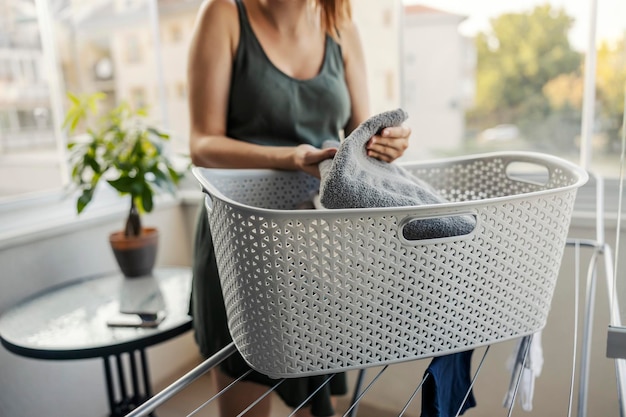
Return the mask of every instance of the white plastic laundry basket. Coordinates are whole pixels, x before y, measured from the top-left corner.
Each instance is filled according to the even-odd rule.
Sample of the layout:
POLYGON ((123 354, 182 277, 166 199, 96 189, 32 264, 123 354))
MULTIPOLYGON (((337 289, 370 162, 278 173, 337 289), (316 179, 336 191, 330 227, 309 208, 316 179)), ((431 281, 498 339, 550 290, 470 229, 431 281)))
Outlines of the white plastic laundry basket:
POLYGON ((512 152, 487 154, 403 165, 407 169, 432 185, 451 202, 444 204, 389 208, 326 210, 295 210, 299 203, 310 199, 320 182, 302 173, 267 170, 230 170, 194 168, 194 174, 204 189, 231 335, 240 353, 253 369, 275 378, 321 374, 451 353, 534 333, 545 326, 563 253, 577 188, 587 181, 586 171, 566 161, 544 154, 512 152), (475 215, 476 227, 467 235, 427 240, 408 241, 401 230, 409 221, 462 214, 475 215), (545 171, 538 177, 518 175, 514 169, 529 166, 545 171))

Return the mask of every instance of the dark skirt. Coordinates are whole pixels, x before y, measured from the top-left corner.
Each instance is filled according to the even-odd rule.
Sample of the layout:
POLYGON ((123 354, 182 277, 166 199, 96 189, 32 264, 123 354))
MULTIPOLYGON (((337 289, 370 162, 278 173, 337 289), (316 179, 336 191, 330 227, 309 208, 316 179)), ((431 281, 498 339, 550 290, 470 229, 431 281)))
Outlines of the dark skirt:
MULTIPOLYGON (((202 205, 197 223, 194 247, 193 280, 190 307, 196 341, 203 356, 208 358, 227 345, 232 341, 227 325, 227 320, 209 226, 206 208, 202 205)), ((295 407, 299 405, 326 380, 327 376, 310 376, 312 377, 288 378, 275 390, 288 406, 295 407)), ((347 393, 346 373, 337 373, 309 402, 312 415, 320 417, 331 416, 335 413, 330 400, 331 395, 343 395, 347 393)), ((237 378, 250 369, 240 354, 236 352, 220 364, 221 371, 232 378, 237 378)), ((244 379, 268 386, 274 386, 278 381, 254 371, 244 379)))

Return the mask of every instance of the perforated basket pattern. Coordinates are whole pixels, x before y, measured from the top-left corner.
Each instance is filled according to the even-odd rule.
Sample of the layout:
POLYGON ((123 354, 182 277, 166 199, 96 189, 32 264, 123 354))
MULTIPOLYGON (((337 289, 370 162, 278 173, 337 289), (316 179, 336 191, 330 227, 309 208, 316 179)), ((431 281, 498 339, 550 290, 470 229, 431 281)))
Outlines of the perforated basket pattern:
POLYGON ((544 327, 555 287, 577 187, 583 184, 587 175, 577 167, 554 158, 543 159, 539 154, 495 154, 406 166, 438 189, 453 203, 438 205, 386 209, 316 210, 288 211, 317 188, 318 182, 300 174, 271 171, 194 170, 208 194, 209 215, 231 334, 240 353, 255 370, 273 377, 290 377, 326 373, 444 354, 472 348, 536 332, 544 327), (471 212, 477 219, 476 229, 468 235, 421 241, 403 240, 400 228, 409 219, 448 215, 471 212), (548 183, 540 184, 510 178, 505 171, 510 161, 527 160, 547 167, 550 173, 548 183))

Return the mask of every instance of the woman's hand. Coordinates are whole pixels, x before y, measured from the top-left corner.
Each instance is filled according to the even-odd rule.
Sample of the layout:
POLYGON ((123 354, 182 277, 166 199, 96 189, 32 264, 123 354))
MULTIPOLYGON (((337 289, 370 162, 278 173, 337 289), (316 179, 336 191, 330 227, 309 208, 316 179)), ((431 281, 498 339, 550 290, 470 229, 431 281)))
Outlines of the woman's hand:
POLYGON ((296 146, 293 156, 293 160, 296 168, 320 179, 320 174, 318 164, 324 160, 333 158, 337 151, 337 148, 331 148, 319 149, 309 145, 304 144, 296 146))
POLYGON ((403 155, 408 146, 408 141, 411 131, 409 127, 404 125, 397 127, 388 127, 383 129, 380 134, 372 137, 366 145, 368 156, 370 156, 386 162, 392 162, 403 155))

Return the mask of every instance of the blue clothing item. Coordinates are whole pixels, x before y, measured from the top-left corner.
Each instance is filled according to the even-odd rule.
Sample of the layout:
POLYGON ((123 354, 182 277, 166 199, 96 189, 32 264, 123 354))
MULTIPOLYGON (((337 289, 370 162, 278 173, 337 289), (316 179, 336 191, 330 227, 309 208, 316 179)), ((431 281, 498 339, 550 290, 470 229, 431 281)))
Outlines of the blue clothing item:
POLYGON ((468 409, 477 406, 473 393, 470 389, 471 383, 470 369, 473 350, 466 351, 433 358, 425 373, 428 375, 422 389, 422 408, 421 417, 455 417, 460 407, 461 409, 460 416, 468 409), (468 390, 470 391, 467 399, 461 408, 468 390))

